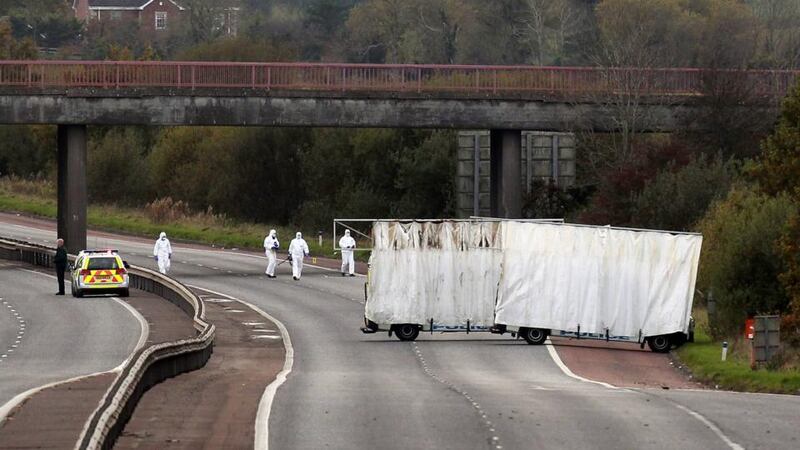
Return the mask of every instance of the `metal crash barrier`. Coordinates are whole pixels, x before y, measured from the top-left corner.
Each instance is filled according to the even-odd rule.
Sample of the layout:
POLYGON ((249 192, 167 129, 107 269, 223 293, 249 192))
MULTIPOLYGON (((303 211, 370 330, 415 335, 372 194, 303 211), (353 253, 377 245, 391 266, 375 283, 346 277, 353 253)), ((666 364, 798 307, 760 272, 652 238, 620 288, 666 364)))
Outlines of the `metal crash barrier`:
MULTIPOLYGON (((152 293, 169 301, 177 306, 192 318, 197 335, 191 338, 151 345, 140 349, 132 355, 105 395, 99 406, 87 421, 75 449, 110 449, 120 435, 144 392, 157 383, 180 374, 198 369, 204 366, 212 354, 215 326, 206 321, 204 304, 201 299, 182 284, 157 272, 137 266, 131 266, 129 270, 130 287, 152 293)), ((53 248, 9 239, 0 239, 0 258, 27 263, 43 267, 52 267, 53 248)), ((74 255, 70 255, 70 260, 74 260, 74 255)))

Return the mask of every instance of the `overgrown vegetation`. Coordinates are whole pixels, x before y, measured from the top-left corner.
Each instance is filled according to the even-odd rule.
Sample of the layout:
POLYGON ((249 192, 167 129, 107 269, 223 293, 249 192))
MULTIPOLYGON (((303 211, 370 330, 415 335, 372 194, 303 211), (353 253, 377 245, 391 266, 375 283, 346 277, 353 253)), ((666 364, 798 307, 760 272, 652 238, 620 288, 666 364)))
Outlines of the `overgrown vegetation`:
POLYGON ((699 381, 720 389, 755 392, 787 393, 800 394, 800 364, 797 360, 800 354, 797 350, 792 350, 774 363, 771 368, 750 369, 749 343, 740 338, 729 342, 730 346, 727 361, 721 361, 721 344, 710 337, 707 331, 707 321, 704 310, 695 310, 695 317, 698 321, 695 337, 695 343, 681 347, 676 353, 682 362, 689 367, 694 378, 699 381), (779 371, 781 365, 786 368, 779 371))

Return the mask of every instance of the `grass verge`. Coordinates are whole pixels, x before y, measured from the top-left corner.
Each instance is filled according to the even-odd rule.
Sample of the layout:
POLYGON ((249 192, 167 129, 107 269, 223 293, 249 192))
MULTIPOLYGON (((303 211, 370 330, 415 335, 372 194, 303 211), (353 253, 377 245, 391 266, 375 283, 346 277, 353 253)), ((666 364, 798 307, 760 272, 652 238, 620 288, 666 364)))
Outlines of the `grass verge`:
MULTIPOLYGON (((695 379, 706 384, 728 390, 754 392, 800 394, 800 371, 796 368, 785 368, 777 370, 768 370, 763 368, 756 370, 751 369, 749 363, 749 350, 742 341, 728 355, 727 361, 721 361, 721 343, 713 341, 706 331, 705 324, 698 320, 695 336, 695 342, 686 344, 676 351, 679 359, 692 373, 695 379)), ((703 312, 697 315, 705 319, 703 312)))
MULTIPOLYGON (((160 232, 164 230, 172 240, 207 244, 219 247, 245 249, 261 251, 266 233, 272 228, 277 229, 282 251, 286 250, 296 231, 290 228, 251 223, 242 223, 226 220, 224 224, 209 223, 200 219, 190 217, 166 224, 155 223, 140 210, 136 209, 102 205, 90 205, 88 213, 88 225, 93 229, 127 234, 155 239, 160 232)), ((57 210, 56 201, 40 197, 15 193, 0 189, 0 211, 12 212, 52 219, 56 218, 57 210)), ((312 256, 336 258, 338 254, 334 252, 330 237, 324 239, 321 247, 316 236, 304 232, 312 256)), ((364 257, 364 253, 355 255, 364 257)))

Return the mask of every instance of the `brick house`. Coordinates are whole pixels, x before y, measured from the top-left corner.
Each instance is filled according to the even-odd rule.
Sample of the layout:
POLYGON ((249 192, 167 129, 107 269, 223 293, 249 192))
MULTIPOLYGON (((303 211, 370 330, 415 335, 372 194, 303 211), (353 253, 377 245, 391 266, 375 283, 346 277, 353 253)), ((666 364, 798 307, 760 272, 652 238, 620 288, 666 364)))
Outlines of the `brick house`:
MULTIPOLYGON (((188 13, 187 8, 180 5, 180 1, 166 0, 73 0, 73 10, 77 19, 86 22, 92 20, 105 22, 112 21, 128 22, 137 21, 142 31, 157 33, 165 32, 170 29, 188 13)), ((240 9, 236 0, 219 0, 213 10, 216 16, 213 22, 213 28, 225 35, 237 35, 240 9)))
POLYGON ((73 9, 77 19, 83 21, 97 20, 103 22, 137 22, 144 32, 164 32, 170 29, 173 24, 180 20, 186 9, 175 1, 171 0, 73 0, 73 9))

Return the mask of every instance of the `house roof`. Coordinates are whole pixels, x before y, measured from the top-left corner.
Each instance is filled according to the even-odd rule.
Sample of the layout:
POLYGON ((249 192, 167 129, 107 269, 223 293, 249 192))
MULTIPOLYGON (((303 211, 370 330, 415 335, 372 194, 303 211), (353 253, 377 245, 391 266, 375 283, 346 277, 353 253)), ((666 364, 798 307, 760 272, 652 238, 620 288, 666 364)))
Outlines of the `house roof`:
MULTIPOLYGON (((88 0, 90 10, 91 9, 115 9, 138 10, 143 9, 155 0, 88 0)), ((166 0, 183 10, 184 8, 173 0, 166 0)))

